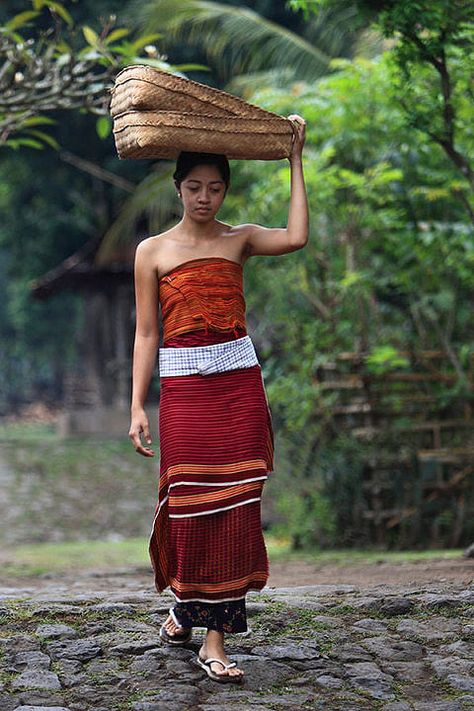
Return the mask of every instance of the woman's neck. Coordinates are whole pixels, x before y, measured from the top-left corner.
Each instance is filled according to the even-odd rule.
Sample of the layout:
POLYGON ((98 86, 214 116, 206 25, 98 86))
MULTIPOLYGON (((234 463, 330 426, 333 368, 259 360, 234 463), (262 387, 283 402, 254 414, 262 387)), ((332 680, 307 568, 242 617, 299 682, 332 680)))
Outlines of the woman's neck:
POLYGON ((197 241, 195 242, 211 241, 217 237, 222 230, 222 224, 218 221, 214 219, 212 222, 199 223, 194 220, 185 214, 178 226, 179 230, 189 239, 197 241))

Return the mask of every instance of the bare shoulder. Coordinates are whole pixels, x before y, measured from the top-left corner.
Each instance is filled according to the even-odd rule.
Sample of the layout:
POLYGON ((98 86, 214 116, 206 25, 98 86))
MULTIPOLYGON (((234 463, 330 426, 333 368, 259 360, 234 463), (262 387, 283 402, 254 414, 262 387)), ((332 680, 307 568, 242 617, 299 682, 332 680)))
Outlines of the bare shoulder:
POLYGON ((169 243, 172 239, 172 227, 171 229, 159 234, 150 236, 140 241, 137 246, 137 250, 143 253, 148 255, 155 252, 159 251, 165 247, 166 243, 169 243))
POLYGON ((156 237, 149 237, 143 239, 137 244, 135 252, 137 258, 140 257, 145 257, 150 255, 150 253, 154 251, 156 243, 156 237))
POLYGON ((172 235, 172 228, 165 232, 145 238, 139 242, 136 248, 136 260, 147 263, 148 267, 159 273, 161 270, 163 260, 166 261, 165 255, 169 253, 175 242, 172 235))

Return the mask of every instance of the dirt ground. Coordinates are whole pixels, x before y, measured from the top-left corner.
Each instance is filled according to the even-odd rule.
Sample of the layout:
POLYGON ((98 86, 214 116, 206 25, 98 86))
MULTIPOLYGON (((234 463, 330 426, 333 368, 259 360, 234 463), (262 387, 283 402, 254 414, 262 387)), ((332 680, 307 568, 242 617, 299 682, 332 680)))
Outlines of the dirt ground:
POLYGON ((293 562, 289 564, 274 562, 271 566, 269 585, 280 587, 303 585, 328 584, 349 584, 364 587, 379 584, 389 584, 414 585, 430 582, 446 582, 450 581, 464 584, 468 584, 474 580, 474 559, 460 558, 458 559, 434 559, 426 561, 395 563, 375 563, 367 564, 361 563, 342 565, 326 564, 320 565, 302 562, 293 562))

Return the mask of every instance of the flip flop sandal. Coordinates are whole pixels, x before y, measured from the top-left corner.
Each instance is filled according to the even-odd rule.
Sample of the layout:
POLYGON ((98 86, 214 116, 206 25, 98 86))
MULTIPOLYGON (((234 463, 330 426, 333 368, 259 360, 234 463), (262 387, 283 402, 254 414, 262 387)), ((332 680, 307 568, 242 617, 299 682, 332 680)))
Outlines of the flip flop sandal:
MULTIPOLYGON (((187 643, 191 640, 192 636, 192 628, 190 628, 185 632, 178 634, 173 635, 169 635, 163 624, 159 631, 159 635, 161 640, 167 644, 179 646, 187 643)), ((176 617, 172 608, 168 611, 176 625, 180 624, 176 617)))
POLYGON ((212 657, 205 660, 198 655, 196 659, 197 664, 205 670, 209 678, 218 682, 225 683, 240 683, 242 679, 243 675, 220 675, 216 673, 211 669, 210 664, 214 662, 220 663, 226 670, 230 668, 236 667, 236 662, 226 664, 221 660, 212 657))

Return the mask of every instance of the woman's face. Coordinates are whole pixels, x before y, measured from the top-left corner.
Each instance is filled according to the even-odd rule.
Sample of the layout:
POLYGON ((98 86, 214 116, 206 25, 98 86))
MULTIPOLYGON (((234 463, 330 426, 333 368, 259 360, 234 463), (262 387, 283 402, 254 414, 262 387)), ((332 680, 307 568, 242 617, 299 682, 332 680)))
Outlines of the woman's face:
POLYGON ((226 186, 217 167, 212 165, 198 165, 193 168, 181 183, 179 191, 180 191, 184 209, 187 214, 195 220, 202 222, 210 221, 215 217, 224 199, 225 195, 226 186))

